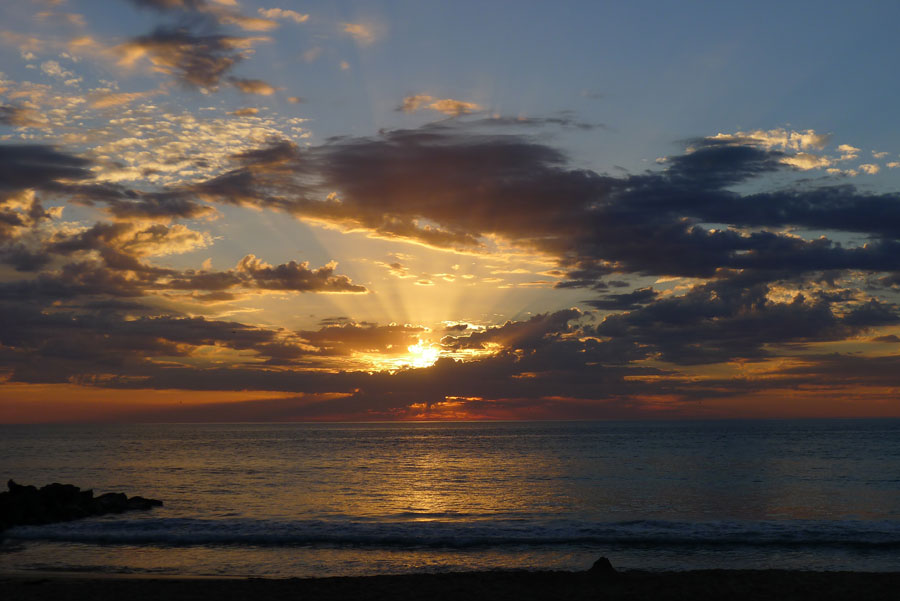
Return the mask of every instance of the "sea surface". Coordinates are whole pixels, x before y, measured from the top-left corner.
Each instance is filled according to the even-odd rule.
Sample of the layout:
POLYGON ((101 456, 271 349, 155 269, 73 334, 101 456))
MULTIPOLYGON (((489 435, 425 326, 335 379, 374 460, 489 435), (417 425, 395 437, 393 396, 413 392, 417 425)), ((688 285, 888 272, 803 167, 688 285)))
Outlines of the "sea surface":
POLYGON ((618 569, 774 568, 881 571, 900 571, 900 420, 783 420, 767 421, 416 423, 342 424, 205 424, 0 426, 0 478, 27 484, 70 483, 102 493, 112 491, 164 500, 163 508, 52 525, 12 528, 0 542, 0 573, 62 572, 155 575, 297 577, 495 569, 587 569, 598 556, 607 556, 618 569))

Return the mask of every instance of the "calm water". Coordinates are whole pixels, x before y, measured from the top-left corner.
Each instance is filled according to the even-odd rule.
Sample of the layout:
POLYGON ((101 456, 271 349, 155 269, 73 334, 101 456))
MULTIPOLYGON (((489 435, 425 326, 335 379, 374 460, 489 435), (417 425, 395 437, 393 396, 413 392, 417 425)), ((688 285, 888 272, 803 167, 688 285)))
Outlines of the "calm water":
POLYGON ((58 480, 101 492, 118 491, 162 499, 166 506, 152 511, 45 526, 12 528, 0 544, 0 572, 63 571, 206 575, 311 576, 507 568, 585 569, 602 554, 620 568, 687 569, 700 567, 900 570, 900 420, 818 420, 814 421, 384 424, 211 424, 84 426, 0 426, 0 477, 40 485, 58 480))

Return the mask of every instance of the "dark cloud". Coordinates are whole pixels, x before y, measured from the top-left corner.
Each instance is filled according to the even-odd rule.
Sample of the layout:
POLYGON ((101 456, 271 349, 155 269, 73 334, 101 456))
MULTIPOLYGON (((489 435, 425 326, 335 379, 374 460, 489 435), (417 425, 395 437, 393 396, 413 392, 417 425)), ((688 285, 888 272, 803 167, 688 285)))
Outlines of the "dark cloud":
POLYGON ((22 191, 16 191, 6 195, 0 194, 0 260, 15 265, 18 271, 29 271, 41 266, 47 262, 41 255, 40 250, 28 246, 22 242, 22 238, 46 221, 52 218, 52 214, 46 210, 40 200, 35 194, 22 191))
POLYGON ((146 54, 157 70, 170 73, 185 86, 215 90, 224 79, 244 93, 271 94, 276 89, 260 79, 237 78, 228 74, 243 59, 254 43, 269 39, 222 34, 223 26, 233 25, 245 30, 264 31, 277 27, 277 23, 271 20, 244 16, 234 8, 201 0, 131 0, 137 7, 153 9, 160 13, 174 15, 179 22, 160 26, 146 35, 133 38, 118 48, 125 62, 130 63, 146 54))
POLYGON ((4 303, 0 319, 0 342, 14 353, 13 378, 21 381, 42 382, 68 381, 81 378, 98 378, 114 372, 125 380, 142 377, 145 371, 153 368, 155 359, 163 357, 188 357, 200 346, 215 346, 239 350, 257 350, 283 336, 281 332, 253 327, 238 323, 177 316, 161 316, 130 318, 128 305, 98 307, 85 311, 86 305, 78 312, 63 310, 50 312, 39 307, 20 304, 4 303))
MULTIPOLYGON (((887 387, 893 394, 898 382, 897 375, 900 371, 900 354, 885 356, 870 357, 833 353, 834 354, 805 357, 805 361, 800 365, 786 369, 783 373, 822 388, 831 387, 851 390, 872 387, 887 387)), ((888 397, 893 401, 895 397, 888 397)))
POLYGON ((442 339, 442 343, 446 348, 455 350, 462 349, 484 349, 493 346, 507 350, 533 349, 541 345, 547 344, 551 338, 556 337, 569 331, 569 322, 578 319, 583 314, 577 309, 568 309, 552 313, 536 315, 527 321, 508 321, 504 325, 474 332, 464 337, 447 336, 442 339))
POLYGON ((353 320, 346 316, 337 316, 335 317, 327 317, 319 320, 319 325, 322 326, 340 325, 354 322, 353 320))
POLYGON ((56 190, 62 188, 58 184, 58 180, 71 180, 82 181, 94 177, 90 170, 90 161, 58 150, 52 146, 42 145, 0 145, 0 192, 32 188, 42 190, 56 190))
MULTIPOLYGON (((318 330, 296 332, 254 327, 236 322, 174 316, 125 319, 131 308, 126 304, 81 313, 44 311, 19 304, 1 314, 0 336, 13 382, 73 382, 123 388, 178 388, 196 390, 261 390, 303 393, 300 399, 241 404, 243 414, 274 419, 320 419, 342 417, 381 419, 409 415, 410 410, 439 412, 443 403, 456 403, 471 413, 499 417, 514 415, 589 417, 638 416, 646 413, 643 398, 664 395, 683 402, 752 392, 766 386, 758 380, 685 381, 678 373, 632 363, 659 353, 701 349, 693 358, 725 357, 737 345, 822 339, 819 321, 836 330, 846 326, 839 317, 799 297, 788 303, 771 303, 763 298, 765 290, 759 286, 754 294, 744 294, 734 281, 710 290, 692 292, 679 302, 666 306, 661 298, 637 313, 655 309, 658 315, 629 321, 630 333, 614 335, 577 326, 580 311, 566 310, 444 339, 444 345, 457 351, 498 345, 497 354, 466 363, 443 358, 430 368, 371 373, 304 369, 314 361, 361 352, 389 354, 416 342, 424 330, 419 327, 349 323, 344 319, 330 320, 318 330), (254 352, 256 359, 224 367, 189 365, 190 358, 203 346, 254 352), (688 333, 695 327, 705 331, 666 348, 667 335, 688 333), (665 329, 659 338, 648 337, 650 327, 665 329), (713 306, 721 293, 723 306, 713 306), (763 334, 752 333, 763 326, 763 334)), ((821 383, 822 373, 853 372, 848 363, 866 365, 865 373, 876 377, 869 384, 895 380, 896 360, 865 362, 856 358, 820 357, 780 375, 777 385, 792 386, 821 383)), ((759 346, 738 355, 759 354, 759 346)))
POLYGON ((348 276, 335 274, 336 262, 312 270, 307 262, 292 261, 275 266, 265 263, 253 255, 246 255, 238 264, 235 269, 224 272, 199 272, 191 270, 175 275, 159 286, 166 288, 189 290, 223 290, 242 287, 264 290, 276 290, 302 292, 367 293, 369 289, 353 283, 348 276))
POLYGON ((823 298, 810 298, 798 293, 789 301, 780 302, 770 299, 770 285, 745 273, 696 285, 683 296, 662 298, 630 311, 607 316, 595 329, 596 336, 634 342, 646 349, 647 353, 674 364, 716 363, 738 359, 758 359, 774 355, 771 345, 798 344, 843 339, 872 327, 897 322, 896 307, 873 300, 853 305, 843 314, 823 298))
POLYGON ((242 50, 249 48, 250 38, 217 34, 203 34, 197 33, 186 27, 160 26, 151 33, 134 38, 119 47, 124 56, 140 55, 145 53, 150 56, 155 68, 172 74, 181 82, 190 87, 216 88, 223 77, 230 72, 243 57, 242 50))
MULTIPOLYGON (((231 157, 232 169, 206 181, 154 190, 91 181, 91 162, 46 146, 0 146, 0 260, 30 275, 0 284, 0 344, 4 373, 22 382, 70 382, 117 387, 287 391, 304 395, 266 405, 272 414, 300 418, 397 416, 418 403, 427 409, 451 401, 497 417, 501 411, 567 411, 574 416, 639 414, 644 397, 664 396, 677 402, 756 392, 771 384, 751 378, 693 381, 678 370, 685 366, 768 359, 787 348, 807 362, 771 375, 778 386, 805 386, 821 381, 878 384, 896 383, 896 360, 812 355, 818 343, 848 340, 898 322, 898 307, 890 299, 900 274, 900 197, 808 181, 789 188, 760 192, 767 176, 789 171, 782 153, 736 142, 691 141, 693 151, 668 159, 664 170, 615 176, 574 168, 564 154, 537 139, 472 123, 445 122, 411 130, 387 131, 371 137, 339 137, 305 149, 281 139, 231 157), (599 295, 583 304, 610 314, 564 309, 481 329, 458 324, 443 331, 442 349, 458 357, 477 350, 478 359, 465 362, 443 358, 430 368, 371 373, 340 371, 355 354, 403 355, 427 333, 419 326, 358 323, 346 316, 323 319, 316 330, 289 331, 155 310, 149 296, 161 294, 213 304, 253 291, 368 293, 329 263, 317 268, 295 260, 271 266, 249 253, 232 270, 178 270, 154 265, 149 259, 170 250, 201 248, 204 236, 172 221, 210 214, 215 202, 270 209, 352 230, 449 249, 487 253, 491 237, 553 258, 560 288, 589 288, 599 295), (40 232, 53 215, 40 200, 49 196, 102 207, 115 219, 77 231, 40 232), (649 287, 613 294, 608 289, 628 287, 629 274, 699 278, 662 291, 649 287), (841 243, 835 231, 867 237, 865 245, 841 243), (205 361, 203 349, 228 357, 226 366, 205 361), (870 297, 858 288, 866 277, 881 298, 870 297), (824 235, 800 237, 791 230, 819 229, 824 235)), ((191 84, 215 87, 239 59, 240 44, 190 30, 159 29, 136 47, 191 84)), ((172 11, 202 4, 144 3, 172 11)), ((886 334, 875 341, 897 342, 886 334)))
POLYGON ((851 310, 844 316, 842 321, 848 325, 860 328, 867 328, 896 323, 900 320, 900 315, 898 315, 897 305, 885 303, 873 298, 867 302, 853 306, 851 310))
POLYGON ((241 260, 237 267, 237 271, 247 273, 260 289, 279 290, 333 292, 346 292, 363 293, 368 291, 365 287, 353 284, 347 276, 333 274, 337 263, 332 263, 314 270, 310 269, 308 262, 298 263, 294 261, 276 266, 272 266, 261 261, 252 255, 248 255, 241 260))
POLYGON ((900 337, 895 335, 891 334, 889 335, 879 336, 872 339, 874 342, 887 343, 900 343, 900 337))
POLYGON ((422 326, 396 325, 379 326, 374 324, 341 323, 339 324, 327 324, 315 331, 302 331, 298 333, 304 340, 330 354, 348 355, 354 352, 397 354, 406 354, 408 346, 415 345, 425 330, 422 326))
POLYGON ((731 188, 788 169, 783 153, 750 146, 694 142, 694 151, 670 159, 663 171, 616 177, 569 168, 567 158, 555 149, 524 136, 486 133, 474 125, 439 123, 412 130, 387 131, 374 138, 337 138, 303 151, 284 141, 235 158, 242 166, 191 189, 210 201, 265 207, 354 229, 368 230, 378 236, 405 239, 443 248, 481 250, 486 236, 495 235, 522 247, 555 256, 567 277, 557 287, 606 287, 602 279, 616 272, 709 278, 722 268, 764 270, 775 274, 849 270, 896 271, 898 242, 893 238, 899 204, 896 195, 861 194, 850 186, 791 189, 742 196, 731 188), (866 246, 848 247, 828 238, 808 240, 782 232, 785 227, 818 228, 859 232, 875 237, 866 246), (771 226, 778 231, 745 231, 738 228, 771 226), (713 229, 704 223, 724 223, 732 227, 713 229))
POLYGON ((25 107, 14 105, 0 105, 0 124, 15 127, 40 127, 48 124, 46 118, 37 110, 25 107))
MULTIPOLYGON (((0 263, 5 263, 14 267, 15 271, 26 272, 31 272, 36 271, 44 267, 51 262, 51 258, 48 254, 38 250, 30 249, 22 243, 11 243, 13 244, 0 245, 0 263)), ((2 227, 0 227, 0 240, 2 240, 2 227)))
POLYGON ((229 83, 242 92, 248 94, 271 95, 277 90, 265 81, 258 79, 252 79, 229 77, 229 83))
MULTIPOLYGON (((247 163, 238 169, 194 187, 195 192, 215 201, 270 207, 305 217, 330 220, 349 228, 366 228, 381 236, 413 240, 440 247, 480 249, 482 234, 517 231, 520 244, 538 246, 536 237, 544 240, 547 228, 573 225, 572 219, 563 209, 549 216, 544 200, 554 194, 566 194, 576 183, 567 184, 565 174, 560 171, 564 158, 557 150, 514 136, 458 136, 453 130, 436 129, 394 131, 373 139, 335 138, 325 145, 287 156, 286 144, 277 145, 277 170, 269 163, 247 163), (510 199, 514 197, 518 211, 509 211, 510 199), (419 225, 423 217, 439 225, 419 225)), ((584 184, 590 188, 597 177, 584 173, 584 184)))
POLYGON ((580 120, 570 111, 563 111, 556 116, 546 117, 525 117, 493 116, 466 122, 472 125, 487 127, 497 126, 510 127, 533 127, 548 126, 577 129, 584 131, 589 131, 597 129, 604 129, 608 127, 601 123, 593 123, 580 120))
POLYGON ((657 298, 659 293, 650 287, 635 290, 629 293, 607 295, 600 299, 585 301, 589 305, 599 309, 612 310, 626 310, 633 309, 651 302, 657 298))
POLYGON ((149 8, 164 12, 179 10, 183 11, 188 10, 197 10, 208 6, 206 0, 129 0, 134 4, 143 8, 149 8))
MULTIPOLYGON (((57 234, 45 240, 39 250, 31 250, 18 243, 0 245, 0 260, 12 264, 20 271, 35 270, 50 263, 54 257, 69 259, 57 271, 40 273, 35 279, 0 284, 0 298, 26 298, 30 295, 41 298, 108 295, 116 297, 144 296, 160 290, 217 291, 248 289, 298 292, 367 293, 368 289, 353 282, 347 275, 335 273, 337 264, 333 262, 318 268, 311 268, 308 262, 291 261, 273 266, 251 255, 245 256, 234 269, 222 272, 187 270, 182 271, 154 266, 142 259, 148 255, 167 254, 204 246, 206 241, 203 235, 180 225, 140 225, 130 222, 98 223, 74 234, 57 234)), ((220 295, 205 300, 217 302, 225 299, 220 295)))
POLYGON ((97 195, 94 189, 78 190, 78 197, 90 203, 94 201, 101 200, 106 203, 108 212, 117 219, 158 219, 162 220, 179 219, 191 219, 212 215, 215 210, 208 205, 198 202, 178 193, 145 193, 123 190, 121 194, 107 196, 97 195))

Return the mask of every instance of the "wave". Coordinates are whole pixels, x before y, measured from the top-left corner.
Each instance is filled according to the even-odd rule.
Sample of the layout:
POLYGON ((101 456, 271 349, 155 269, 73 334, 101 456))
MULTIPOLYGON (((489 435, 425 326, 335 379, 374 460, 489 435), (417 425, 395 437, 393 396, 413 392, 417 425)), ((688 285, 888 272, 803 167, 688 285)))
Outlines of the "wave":
POLYGON ((780 547, 845 547, 884 550, 900 549, 900 521, 783 521, 743 522, 731 521, 685 522, 645 520, 620 522, 538 521, 529 520, 435 521, 403 521, 381 522, 309 520, 297 521, 168 518, 103 521, 90 520, 40 526, 20 526, 6 531, 5 536, 13 541, 45 541, 102 544, 176 546, 203 545, 294 546, 342 546, 384 548, 438 548, 461 549, 482 547, 619 545, 626 546, 687 547, 723 546, 780 547))

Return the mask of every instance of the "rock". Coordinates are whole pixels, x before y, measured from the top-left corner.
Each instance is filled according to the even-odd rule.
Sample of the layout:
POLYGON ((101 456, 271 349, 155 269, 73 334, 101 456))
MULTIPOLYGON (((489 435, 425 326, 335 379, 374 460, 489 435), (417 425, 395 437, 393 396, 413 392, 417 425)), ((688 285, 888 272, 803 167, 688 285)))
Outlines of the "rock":
POLYGON ((19 525, 34 525, 73 520, 87 517, 136 510, 146 510, 163 505, 161 501, 137 496, 129 498, 123 493, 106 493, 95 498, 92 490, 81 491, 79 487, 68 484, 53 483, 38 489, 34 486, 23 486, 9 479, 8 484, 9 492, 0 492, 0 531, 19 525))
POLYGON ((35 493, 37 492, 37 488, 32 485, 20 485, 16 483, 11 479, 7 483, 9 490, 10 494, 21 495, 35 493))
POLYGON ((127 504, 128 510, 148 510, 155 506, 161 506, 163 502, 155 499, 149 499, 139 496, 135 496, 128 499, 127 504))
POLYGON ((97 497, 94 501, 94 505, 100 514, 111 513, 122 513, 128 509, 128 497, 123 493, 107 493, 97 497))
POLYGON ((588 573, 595 577, 606 578, 610 578, 614 577, 618 574, 607 557, 600 557, 592 566, 588 571, 588 573))

